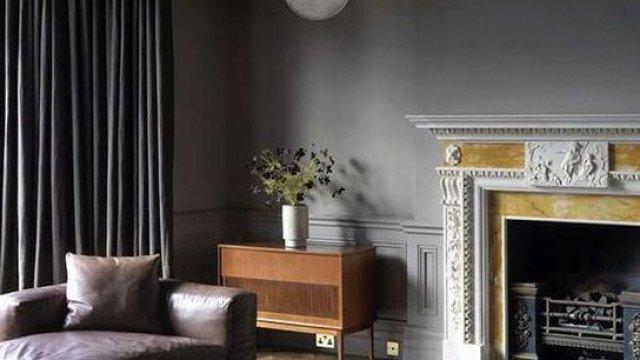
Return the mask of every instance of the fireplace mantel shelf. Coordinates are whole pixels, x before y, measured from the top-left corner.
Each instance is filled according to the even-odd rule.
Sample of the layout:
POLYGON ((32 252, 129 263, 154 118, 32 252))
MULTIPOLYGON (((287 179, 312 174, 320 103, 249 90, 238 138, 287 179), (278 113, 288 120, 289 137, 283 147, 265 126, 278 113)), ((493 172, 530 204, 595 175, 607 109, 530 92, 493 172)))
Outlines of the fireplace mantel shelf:
POLYGON ((416 128, 428 130, 440 140, 485 141, 528 140, 552 140, 556 139, 569 140, 578 139, 624 141, 640 140, 640 114, 529 114, 503 115, 410 115, 406 117, 416 128))

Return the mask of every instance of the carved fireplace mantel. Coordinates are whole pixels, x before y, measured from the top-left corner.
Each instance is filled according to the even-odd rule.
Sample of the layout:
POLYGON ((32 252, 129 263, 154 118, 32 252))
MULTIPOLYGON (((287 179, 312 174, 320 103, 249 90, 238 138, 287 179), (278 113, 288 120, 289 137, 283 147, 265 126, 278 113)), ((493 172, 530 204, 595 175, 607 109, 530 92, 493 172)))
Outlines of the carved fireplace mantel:
POLYGON ((442 165, 436 169, 440 177, 442 196, 445 257, 445 340, 443 346, 443 359, 506 359, 509 355, 507 341, 505 259, 502 221, 510 216, 581 221, 640 222, 640 114, 613 114, 609 115, 521 115, 407 116, 418 129, 426 129, 443 142, 442 165), (509 201, 519 202, 517 211, 511 209, 509 201), (611 211, 602 212, 603 206, 611 206, 611 211))

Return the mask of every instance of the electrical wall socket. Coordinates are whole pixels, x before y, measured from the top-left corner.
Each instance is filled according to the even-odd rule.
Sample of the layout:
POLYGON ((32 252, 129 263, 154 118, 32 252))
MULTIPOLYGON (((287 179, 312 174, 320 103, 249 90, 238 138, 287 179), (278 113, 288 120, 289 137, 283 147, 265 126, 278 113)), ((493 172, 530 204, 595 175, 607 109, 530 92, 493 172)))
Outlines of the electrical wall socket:
POLYGON ((395 356, 395 357, 399 356, 400 350, 400 346, 398 342, 392 341, 388 341, 386 344, 386 352, 387 356, 395 356))
POLYGON ((332 349, 335 348, 335 338, 333 335, 327 334, 316 334, 316 346, 319 347, 324 348, 328 348, 332 349))

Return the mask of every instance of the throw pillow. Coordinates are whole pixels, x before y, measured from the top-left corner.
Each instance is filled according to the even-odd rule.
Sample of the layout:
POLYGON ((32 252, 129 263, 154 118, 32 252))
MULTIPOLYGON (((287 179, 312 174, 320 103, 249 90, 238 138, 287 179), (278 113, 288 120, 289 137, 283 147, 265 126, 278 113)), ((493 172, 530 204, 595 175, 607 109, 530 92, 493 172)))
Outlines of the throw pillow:
POLYGON ((136 332, 161 332, 159 309, 159 255, 130 257, 103 257, 76 255, 69 253, 66 255, 67 275, 67 290, 68 312, 63 328, 68 329, 129 331, 136 332))

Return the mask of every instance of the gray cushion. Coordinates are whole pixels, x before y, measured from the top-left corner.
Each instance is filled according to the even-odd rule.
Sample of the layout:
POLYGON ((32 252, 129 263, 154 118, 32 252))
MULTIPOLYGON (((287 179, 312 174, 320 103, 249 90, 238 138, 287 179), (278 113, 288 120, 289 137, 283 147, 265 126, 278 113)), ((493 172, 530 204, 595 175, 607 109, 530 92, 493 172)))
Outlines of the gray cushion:
POLYGON ((220 348, 207 341, 183 337, 152 334, 100 331, 66 331, 31 335, 7 341, 0 342, 0 359, 9 360, 68 360, 85 359, 90 360, 135 359, 181 360, 202 359, 214 360, 222 358, 220 348))
POLYGON ((159 261, 159 255, 131 257, 98 257, 67 254, 66 258, 68 278, 67 283, 67 290, 68 312, 64 326, 65 329, 132 331, 137 332, 161 332, 161 327, 159 311, 159 281, 158 277, 159 261))

